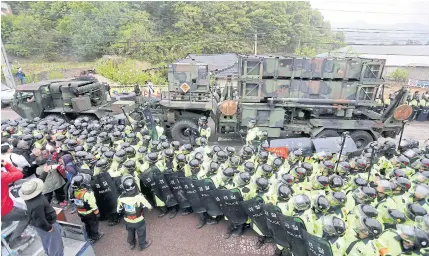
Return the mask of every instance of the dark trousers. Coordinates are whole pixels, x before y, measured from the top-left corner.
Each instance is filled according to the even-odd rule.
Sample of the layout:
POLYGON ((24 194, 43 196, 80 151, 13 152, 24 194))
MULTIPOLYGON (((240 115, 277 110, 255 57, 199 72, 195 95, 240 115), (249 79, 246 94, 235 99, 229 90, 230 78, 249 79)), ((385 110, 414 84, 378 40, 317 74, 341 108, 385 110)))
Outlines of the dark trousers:
POLYGON ((146 244, 146 227, 145 220, 142 221, 138 223, 130 223, 126 222, 126 230, 128 231, 127 242, 133 246, 136 242, 136 234, 137 232, 138 239, 138 243, 139 247, 143 248, 146 244))
POLYGON ((98 237, 99 235, 99 222, 98 217, 93 213, 92 213, 85 215, 79 214, 79 218, 80 217, 82 222, 85 224, 85 228, 89 239, 93 239, 98 237))
POLYGON ((2 220, 3 224, 10 223, 10 224, 14 221, 19 221, 18 225, 17 226, 11 235, 9 240, 9 244, 13 242, 15 239, 19 238, 24 231, 28 225, 30 220, 26 210, 20 209, 22 208, 13 207, 12 211, 10 212, 6 215, 2 217, 2 220))
POLYGON ((55 197, 59 203, 60 203, 65 200, 65 195, 63 186, 57 189, 52 192, 51 192, 44 194, 49 203, 51 203, 53 198, 53 194, 55 193, 55 197))
POLYGON ((48 232, 39 228, 36 227, 36 230, 40 237, 42 241, 42 244, 46 254, 50 256, 63 256, 64 254, 64 247, 62 238, 61 233, 61 227, 58 223, 54 223, 52 226, 53 230, 52 232, 48 232))

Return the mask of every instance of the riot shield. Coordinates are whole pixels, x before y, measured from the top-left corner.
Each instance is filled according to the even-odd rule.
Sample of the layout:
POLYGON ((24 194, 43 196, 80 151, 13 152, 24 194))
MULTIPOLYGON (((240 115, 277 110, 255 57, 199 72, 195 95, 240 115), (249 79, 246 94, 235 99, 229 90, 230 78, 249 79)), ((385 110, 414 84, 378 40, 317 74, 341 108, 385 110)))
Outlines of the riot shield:
POLYGON ((153 177, 156 183, 156 185, 162 196, 162 198, 161 198, 165 203, 167 207, 171 207, 177 205, 178 203, 167 182, 164 176, 164 174, 159 171, 154 171, 153 173, 153 177))
POLYGON ((241 193, 238 189, 227 190, 223 189, 218 189, 209 192, 210 196, 215 200, 225 216, 231 222, 236 225, 240 225, 246 223, 248 217, 246 213, 239 203, 243 200, 241 193))
MULTIPOLYGON (((317 138, 312 140, 313 143, 316 150, 316 152, 323 152, 321 151, 328 152, 334 154, 336 154, 340 152, 342 143, 342 137, 330 137, 326 138, 317 138)), ((346 139, 343 150, 343 154, 350 153, 357 151, 357 147, 355 143, 352 138, 348 137, 346 137, 346 139)))
POLYGON ((162 193, 161 192, 158 188, 157 184, 154 178, 154 174, 152 170, 147 170, 139 175, 139 178, 144 187, 148 188, 154 196, 156 195, 159 199, 163 199, 162 193))
POLYGON ((194 179, 193 181, 194 185, 196 188, 201 199, 202 204, 204 208, 205 208, 208 215, 214 217, 223 215, 222 211, 221 210, 215 200, 210 196, 210 192, 216 190, 216 186, 210 178, 207 178, 203 180, 198 180, 194 179))
POLYGON ((324 239, 320 238, 308 233, 307 231, 303 230, 302 233, 306 246, 305 245, 307 253, 304 255, 313 256, 333 256, 332 250, 329 242, 324 239))
POLYGON ((265 236, 271 237, 272 235, 271 231, 268 228, 267 224, 267 220, 265 216, 263 207, 264 203, 263 199, 258 196, 249 200, 240 202, 244 210, 248 216, 249 216, 253 223, 262 233, 265 236))
POLYGON ((423 107, 419 114, 418 115, 416 119, 416 121, 422 122, 427 120, 429 115, 429 107, 423 107))
POLYGON ((300 218, 288 216, 282 214, 278 216, 278 217, 284 229, 289 242, 290 242, 291 246, 291 248, 290 248, 293 253, 293 255, 306 255, 306 249, 303 245, 302 247, 303 241, 303 231, 305 231, 305 226, 303 222, 300 218))
POLYGON ((180 177, 178 178, 180 182, 180 183, 186 194, 186 196, 191 205, 194 212, 199 213, 206 212, 206 210, 203 205, 202 201, 196 188, 193 183, 193 179, 186 177, 180 177))
POLYGON ((292 248, 289 242, 288 237, 284 228, 279 218, 280 215, 282 215, 280 208, 270 203, 268 204, 264 204, 263 207, 267 223, 267 228, 270 233, 271 233, 274 240, 276 244, 278 244, 288 249, 292 248))
POLYGON ((117 190, 114 182, 108 172, 102 172, 97 175, 92 177, 91 182, 91 186, 94 192, 94 195, 96 199, 98 208, 103 218, 112 213, 115 213, 117 209, 117 201, 119 194, 117 190))
POLYGON ((284 147, 288 148, 288 152, 292 152, 296 150, 302 150, 302 152, 304 156, 308 156, 312 155, 314 151, 313 146, 313 144, 310 138, 290 138, 286 139, 275 139, 270 141, 270 147, 273 148, 280 147, 284 147))
POLYGON ((180 208, 182 209, 190 207, 191 205, 187 198, 186 199, 186 194, 181 185, 179 179, 179 177, 184 177, 184 173, 181 171, 177 171, 179 172, 165 173, 164 176, 175 198, 178 203, 180 208))

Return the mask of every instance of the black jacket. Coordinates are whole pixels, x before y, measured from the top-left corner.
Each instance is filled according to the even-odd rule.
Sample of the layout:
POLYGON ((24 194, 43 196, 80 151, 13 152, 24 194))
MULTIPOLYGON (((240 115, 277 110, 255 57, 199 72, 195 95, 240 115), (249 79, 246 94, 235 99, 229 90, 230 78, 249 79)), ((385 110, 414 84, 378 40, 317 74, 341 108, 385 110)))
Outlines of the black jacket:
POLYGON ((47 200, 44 195, 40 194, 34 198, 30 200, 25 201, 27 208, 28 215, 30 216, 30 224, 34 226, 43 230, 47 231, 51 230, 53 224, 56 222, 57 216, 55 209, 51 206, 47 200))

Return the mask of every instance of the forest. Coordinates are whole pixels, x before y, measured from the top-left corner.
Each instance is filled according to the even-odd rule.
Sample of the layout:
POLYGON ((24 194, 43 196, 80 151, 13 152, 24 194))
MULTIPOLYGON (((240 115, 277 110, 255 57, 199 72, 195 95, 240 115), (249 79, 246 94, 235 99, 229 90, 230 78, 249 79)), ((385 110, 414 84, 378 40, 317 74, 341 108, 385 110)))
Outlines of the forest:
POLYGON ((317 10, 312 9, 309 2, 205 2, 8 2, 14 15, 2 16, 1 23, 2 39, 8 53, 13 56, 31 59, 35 58, 50 61, 66 60, 85 61, 97 59, 104 55, 117 55, 144 61, 158 66, 185 57, 187 53, 217 53, 234 52, 240 54, 253 54, 256 39, 258 54, 292 54, 306 56, 313 56, 320 52, 335 49, 343 45, 344 36, 341 32, 337 33, 331 31, 330 25, 317 10))

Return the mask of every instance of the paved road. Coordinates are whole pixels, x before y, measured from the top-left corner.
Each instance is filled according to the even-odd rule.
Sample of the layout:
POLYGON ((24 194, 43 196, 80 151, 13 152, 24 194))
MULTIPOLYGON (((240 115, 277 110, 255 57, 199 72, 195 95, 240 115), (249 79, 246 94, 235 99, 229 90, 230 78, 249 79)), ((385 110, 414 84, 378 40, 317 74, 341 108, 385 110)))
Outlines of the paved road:
MULTIPOLYGON (((106 235, 98 242, 93 246, 97 255, 130 255, 156 255, 161 256, 168 255, 205 255, 209 256, 213 255, 273 255, 275 247, 272 244, 266 245, 259 250, 254 249, 254 245, 257 240, 255 234, 252 230, 248 229, 242 237, 225 240, 222 236, 226 230, 227 226, 224 221, 212 226, 206 226, 198 230, 194 227, 198 222, 198 217, 195 213, 188 216, 181 216, 179 213, 176 218, 171 221, 168 217, 160 218, 157 217, 158 211, 154 210, 150 212, 145 212, 147 223, 147 237, 153 242, 151 246, 143 252, 129 250, 126 240, 127 234, 123 221, 118 225, 111 227, 107 226, 107 222, 101 222, 100 229, 106 235)), ((422 141, 428 137, 429 129, 429 122, 420 123, 414 122, 407 125, 404 134, 404 138, 414 138, 422 141)), ((1 119, 12 119, 17 117, 16 113, 6 107, 1 112, 1 119)), ((76 214, 71 215, 66 212, 68 221, 75 223, 82 223, 76 214)), ((218 143, 224 146, 229 145, 237 145, 241 143, 234 141, 222 141, 218 143)))

